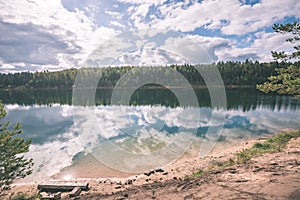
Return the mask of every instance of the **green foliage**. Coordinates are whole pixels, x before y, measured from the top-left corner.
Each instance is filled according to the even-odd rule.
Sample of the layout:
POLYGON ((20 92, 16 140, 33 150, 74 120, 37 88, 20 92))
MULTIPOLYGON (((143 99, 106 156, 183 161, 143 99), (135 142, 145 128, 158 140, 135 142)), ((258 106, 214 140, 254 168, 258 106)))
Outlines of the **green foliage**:
POLYGON ((291 37, 290 37, 285 41, 292 43, 294 46, 295 51, 294 52, 290 54, 286 54, 283 50, 283 52, 273 52, 272 50, 272 56, 277 60, 284 60, 284 61, 292 59, 299 59, 300 57, 300 43, 299 45, 300 37, 300 23, 298 22, 293 22, 295 23, 281 24, 276 24, 273 26, 273 30, 278 33, 285 34, 289 34, 293 36, 291 37))
POLYGON ((280 152, 286 145, 290 140, 290 139, 300 137, 300 131, 296 131, 294 132, 284 132, 277 134, 274 136, 266 140, 265 142, 261 143, 255 143, 252 148, 242 150, 237 153, 236 154, 236 163, 245 163, 250 160, 254 157, 266 153, 280 152))
MULTIPOLYGON (((4 123, 0 123, 0 196, 4 190, 9 190, 12 182, 16 179, 23 178, 28 175, 32 172, 31 168, 33 164, 32 159, 25 158, 23 154, 29 150, 29 146, 32 140, 26 140, 16 136, 22 133, 22 128, 20 123, 16 124, 11 131, 7 129, 9 125, 9 121, 4 123)), ((3 105, 0 101, 0 120, 7 115, 3 105)))
MULTIPOLYGON (((260 84, 266 81, 268 77, 276 74, 275 68, 286 69, 291 63, 284 62, 278 63, 279 62, 261 63, 247 60, 244 62, 235 62, 231 61, 225 62, 219 62, 215 64, 208 65, 209 68, 212 65, 216 65, 221 75, 225 85, 230 86, 255 86, 256 84, 260 84)), ((74 84, 78 71, 77 69, 67 69, 67 70, 51 72, 48 71, 31 73, 32 72, 26 72, 10 74, 0 74, 0 89, 22 89, 26 88, 41 89, 49 88, 53 89, 60 88, 67 88, 71 89, 74 84)), ((135 67, 129 66, 122 67, 106 67, 96 71, 92 69, 80 70, 81 73, 90 73, 94 71, 102 74, 98 84, 99 88, 103 88, 114 87, 119 79, 126 73, 131 70, 132 74, 136 73, 135 67)), ((189 81, 191 85, 205 85, 204 80, 193 65, 184 64, 186 65, 175 65, 169 66, 180 73, 189 81)), ((300 62, 295 62, 294 66, 300 66, 300 62)), ((164 73, 164 67, 161 67, 161 73, 164 73)), ((138 79, 143 77, 137 76, 138 79)), ((89 74, 85 74, 86 77, 89 74)), ((97 74, 100 78, 100 74, 97 74)))
POLYGON ((255 143, 253 146, 254 149, 259 149, 263 151, 268 151, 271 147, 269 143, 255 143))
MULTIPOLYGON (((276 69, 278 75, 268 77, 269 81, 262 84, 257 85, 257 89, 258 89, 266 93, 271 92, 276 92, 280 94, 288 94, 293 96, 296 98, 300 98, 300 67, 297 65, 291 65, 286 69, 276 69)), ((286 41, 292 43, 295 50, 297 50, 290 54, 286 54, 285 52, 271 52, 275 60, 280 60, 284 61, 291 60, 298 60, 300 57, 300 43, 299 45, 300 37, 300 22, 293 22, 295 23, 281 24, 274 24, 273 28, 275 32, 283 34, 289 34, 293 36, 288 38, 286 41)))
MULTIPOLYGON (((244 164, 248 162, 254 157, 262 155, 265 153, 269 153, 280 152, 287 144, 292 138, 296 138, 300 137, 300 131, 296 131, 292 132, 284 132, 277 134, 272 137, 269 138, 265 141, 261 143, 255 143, 251 148, 247 149, 243 149, 235 154, 234 157, 222 162, 216 162, 210 166, 208 171, 211 171, 217 169, 224 168, 232 166, 236 164, 244 164)), ((208 172, 201 169, 197 171, 192 174, 185 177, 186 178, 191 178, 201 176, 208 172)))
POLYGON ((281 151, 292 138, 296 138, 300 137, 300 131, 297 131, 293 132, 283 132, 278 134, 274 137, 268 139, 265 143, 265 144, 269 144, 270 147, 269 152, 276 152, 281 151))
POLYGON ((251 159, 253 155, 251 150, 247 149, 244 149, 236 153, 236 163, 245 163, 251 159))
POLYGON ((231 158, 228 160, 223 162, 219 162, 213 163, 215 164, 211 167, 214 168, 215 166, 220 167, 227 167, 231 166, 235 164, 235 161, 231 158))
POLYGON ((185 179, 189 179, 190 178, 202 176, 205 172, 205 171, 201 169, 199 170, 198 170, 190 175, 186 175, 185 178, 185 179))
POLYGON ((269 77, 269 82, 265 82, 264 84, 258 85, 257 84, 257 89, 258 89, 266 93, 272 92, 276 92, 280 94, 288 94, 293 96, 296 98, 300 98, 300 67, 298 66, 291 65, 286 69, 277 69, 278 75, 269 77))

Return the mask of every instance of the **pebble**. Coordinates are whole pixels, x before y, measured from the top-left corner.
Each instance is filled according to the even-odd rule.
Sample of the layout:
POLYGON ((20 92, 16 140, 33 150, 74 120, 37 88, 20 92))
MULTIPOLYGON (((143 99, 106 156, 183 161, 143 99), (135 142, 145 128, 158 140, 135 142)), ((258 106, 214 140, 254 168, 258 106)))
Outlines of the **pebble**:
POLYGON ((270 165, 277 165, 279 164, 275 162, 271 162, 270 165))
POLYGON ((130 179, 125 181, 125 185, 130 185, 134 182, 130 179))
POLYGON ((156 173, 155 172, 154 170, 148 170, 150 171, 146 171, 144 174, 144 175, 149 176, 152 174, 156 173))
POLYGON ((161 168, 157 168, 156 170, 155 168, 155 172, 163 172, 165 171, 161 168))

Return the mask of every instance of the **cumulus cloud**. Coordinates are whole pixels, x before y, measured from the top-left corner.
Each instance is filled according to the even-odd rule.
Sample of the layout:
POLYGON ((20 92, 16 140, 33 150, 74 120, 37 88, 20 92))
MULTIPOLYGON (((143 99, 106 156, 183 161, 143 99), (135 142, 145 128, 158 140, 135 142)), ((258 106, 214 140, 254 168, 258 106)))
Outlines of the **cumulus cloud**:
POLYGON ((204 27, 211 30, 216 29, 220 29, 223 34, 230 35, 242 35, 247 33, 256 31, 266 26, 269 26, 278 21, 282 20, 288 16, 300 17, 300 15, 298 11, 300 7, 300 2, 293 0, 286 1, 284 5, 280 6, 281 4, 279 0, 273 1, 262 1, 253 5, 242 4, 238 1, 234 0, 218 0, 216 1, 205 1, 197 2, 193 1, 193 3, 187 2, 179 2, 167 4, 159 4, 158 9, 162 15, 162 17, 153 17, 151 22, 145 22, 135 19, 134 21, 137 27, 139 27, 147 25, 151 27, 163 29, 183 31, 184 32, 193 31, 197 28, 204 27))
MULTIPOLYGON (((86 15, 87 11, 83 11, 77 8, 67 10, 58 0, 42 1, 26 1, 18 2, 18 4, 8 1, 1 2, 1 27, 0 31, 1 35, 0 41, 1 63, 1 72, 8 71, 8 65, 14 66, 14 70, 24 70, 59 69, 73 67, 80 67, 86 57, 99 43, 115 34, 114 29, 95 24, 90 15, 86 15)), ((91 5, 87 10, 92 13, 91 5)))
MULTIPOLYGON (((193 63, 203 60, 199 55, 205 55, 202 51, 191 45, 184 39, 165 32, 174 32, 186 34, 194 38, 198 45, 206 51, 213 60, 242 60, 249 59, 265 61, 272 60, 270 50, 287 50, 288 46, 283 42, 285 37, 269 34, 272 24, 290 19, 299 19, 300 2, 296 0, 287 0, 283 5, 280 0, 270 1, 264 0, 258 1, 217 0, 213 1, 173 1, 157 0, 153 1, 127 0, 100 1, 92 0, 83 1, 59 0, 47 0, 43 1, 35 0, 15 2, 0 0, 0 7, 1 11, 0 18, 0 35, 0 72, 7 72, 43 70, 47 69, 54 70, 72 67, 80 67, 93 50, 105 41, 122 32, 139 30, 144 28, 156 31, 155 35, 163 37, 151 44, 152 52, 148 52, 139 47, 149 45, 148 41, 141 40, 136 51, 132 56, 140 60, 139 65, 146 63, 144 58, 152 54, 151 63, 155 63, 160 60, 170 61, 172 63, 177 60, 166 58, 166 51, 172 52, 172 48, 182 52, 184 58, 194 57, 189 61, 193 63), (165 48, 163 52, 161 46, 165 48)), ((128 52, 128 48, 122 52, 118 52, 116 57, 128 52)))
MULTIPOLYGON (((58 27, 53 27, 46 28, 38 25, 30 24, 19 24, 11 23, 0 21, 1 38, 0 39, 0 58, 3 62, 8 63, 23 63, 27 64, 48 65, 59 65, 58 54, 69 54, 71 55, 79 52, 82 49, 72 41, 68 41, 64 40, 59 36, 50 33, 54 29, 58 29, 58 27)), ((69 32, 69 37, 73 34, 69 32)))
POLYGON ((239 47, 235 44, 231 45, 227 48, 222 50, 217 48, 215 52, 219 60, 225 60, 223 61, 232 60, 236 60, 243 61, 247 59, 254 60, 258 60, 267 62, 273 60, 272 56, 270 52, 271 50, 274 51, 280 51, 284 50, 287 52, 293 51, 293 47, 287 42, 285 42, 288 36, 286 35, 281 35, 276 33, 258 32, 255 34, 255 38, 252 43, 245 47, 239 47))

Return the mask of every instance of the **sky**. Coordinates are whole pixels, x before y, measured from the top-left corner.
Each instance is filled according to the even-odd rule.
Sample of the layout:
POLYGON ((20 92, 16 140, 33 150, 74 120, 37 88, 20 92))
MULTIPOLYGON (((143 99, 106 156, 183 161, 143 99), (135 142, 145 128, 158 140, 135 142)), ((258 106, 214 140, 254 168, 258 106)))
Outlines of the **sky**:
POLYGON ((200 0, 196 1, 164 0, 143 1, 139 0, 13 0, 0 0, 0 73, 25 71, 60 70, 73 67, 79 68, 87 65, 89 59, 97 57, 99 66, 129 64, 135 65, 187 63, 198 63, 214 61, 242 61, 246 59, 264 62, 273 61, 270 51, 292 51, 291 45, 284 41, 287 36, 273 32, 272 27, 274 23, 286 23, 300 20, 300 0, 200 0))

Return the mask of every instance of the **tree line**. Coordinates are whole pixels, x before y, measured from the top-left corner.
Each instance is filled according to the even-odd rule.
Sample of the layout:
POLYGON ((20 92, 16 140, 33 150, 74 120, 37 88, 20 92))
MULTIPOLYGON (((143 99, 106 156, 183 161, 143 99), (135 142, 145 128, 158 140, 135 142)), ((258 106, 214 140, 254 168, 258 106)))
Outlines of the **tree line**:
MULTIPOLYGON (((218 69, 226 86, 251 86, 255 87, 257 84, 261 84, 268 80, 268 77, 276 75, 276 69, 285 69, 293 63, 287 62, 277 62, 261 63, 257 61, 255 62, 247 60, 244 62, 232 61, 215 63, 210 65, 215 65, 218 69)), ((78 70, 78 69, 73 68, 64 70, 51 72, 50 71, 34 72, 24 72, 16 73, 0 74, 0 89, 20 89, 31 88, 35 89, 54 88, 71 88, 74 84, 78 70)), ((117 82, 128 71, 134 72, 136 67, 128 66, 124 66, 122 67, 106 67, 101 70, 101 77, 98 84, 98 87, 114 87, 117 82)), ((185 64, 183 65, 171 65, 170 67, 180 73, 189 81, 191 85, 205 85, 204 80, 193 65, 185 64)), ((298 67, 300 66, 300 62, 299 61, 292 64, 298 67)), ((161 73, 168 73, 164 70, 164 67, 160 67, 161 73)), ((211 67, 209 65, 205 67, 211 67)))

